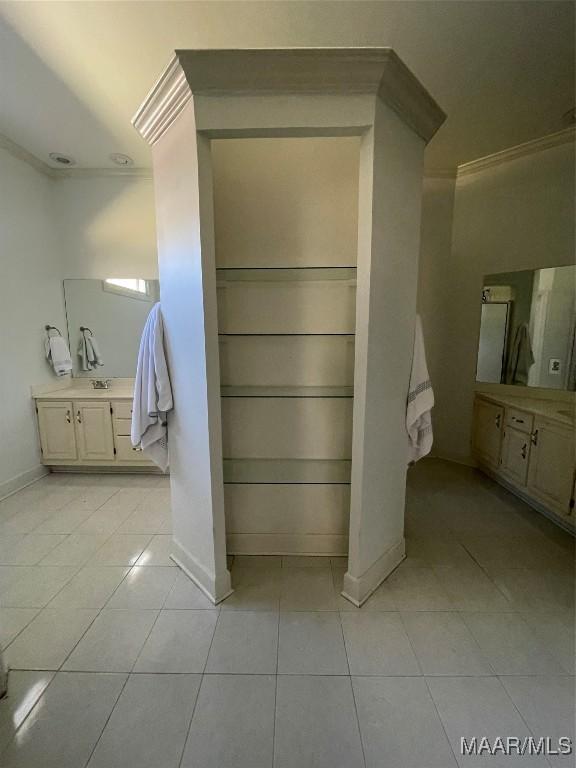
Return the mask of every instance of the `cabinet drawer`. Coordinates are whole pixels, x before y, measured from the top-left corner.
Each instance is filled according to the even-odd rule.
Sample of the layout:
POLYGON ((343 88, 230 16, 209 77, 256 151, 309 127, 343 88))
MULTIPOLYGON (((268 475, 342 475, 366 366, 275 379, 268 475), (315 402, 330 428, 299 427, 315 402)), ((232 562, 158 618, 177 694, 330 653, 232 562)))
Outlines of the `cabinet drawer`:
POLYGON ((114 430, 116 436, 131 436, 131 419, 125 418, 114 418, 114 430))
POLYGON ((118 419, 131 419, 132 415, 132 411, 133 403, 130 399, 125 401, 113 401, 112 405, 113 409, 114 416, 118 419))
POLYGON ((505 421, 506 425, 519 431, 528 433, 532 432, 533 426, 534 416, 528 412, 512 408, 506 408, 506 414, 505 421))
POLYGON ((139 448, 134 448, 131 443, 130 437, 126 436, 116 436, 116 457, 118 461, 145 463, 150 464, 150 461, 139 448))

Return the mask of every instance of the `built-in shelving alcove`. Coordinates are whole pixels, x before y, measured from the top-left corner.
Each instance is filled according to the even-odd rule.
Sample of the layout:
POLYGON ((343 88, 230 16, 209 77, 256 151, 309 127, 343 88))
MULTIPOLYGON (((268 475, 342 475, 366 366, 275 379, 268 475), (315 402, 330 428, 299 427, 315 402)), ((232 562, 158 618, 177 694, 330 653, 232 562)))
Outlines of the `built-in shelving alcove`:
POLYGON ((332 138, 256 138, 211 142, 214 185, 214 215, 226 532, 229 554, 290 554, 347 555, 351 480, 359 158, 360 142, 357 136, 332 138))

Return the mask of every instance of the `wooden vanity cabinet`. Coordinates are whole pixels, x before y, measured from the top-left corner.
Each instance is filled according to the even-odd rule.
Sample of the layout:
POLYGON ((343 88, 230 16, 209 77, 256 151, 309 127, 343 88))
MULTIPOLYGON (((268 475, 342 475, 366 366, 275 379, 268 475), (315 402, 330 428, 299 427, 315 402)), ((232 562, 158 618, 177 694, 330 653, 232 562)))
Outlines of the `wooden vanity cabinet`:
POLYGON ((504 408, 491 402, 481 399, 477 399, 475 405, 474 446, 474 453, 482 463, 494 469, 498 468, 500 462, 504 408))
POLYGON ((77 458, 77 452, 72 402, 66 401, 48 401, 37 403, 36 407, 38 416, 38 422, 43 463, 48 464, 52 462, 75 462, 77 458))
POLYGON ((74 403, 74 416, 78 457, 79 461, 100 461, 109 462, 114 461, 115 451, 112 427, 110 402, 94 401, 87 400, 74 403))
POLYGON ((155 465, 137 448, 132 447, 130 434, 132 399, 105 400, 87 397, 81 400, 37 399, 36 406, 43 465, 56 467, 69 468, 89 467, 105 469, 155 469, 155 465))
POLYGON ((529 493, 560 514, 573 516, 574 472, 575 449, 574 442, 574 432, 570 427, 537 417, 532 435, 531 454, 527 485, 529 493))
POLYGON ((477 396, 474 408, 474 430, 473 451, 479 467, 537 509, 571 528, 574 527, 575 457, 574 429, 571 425, 508 404, 477 396))

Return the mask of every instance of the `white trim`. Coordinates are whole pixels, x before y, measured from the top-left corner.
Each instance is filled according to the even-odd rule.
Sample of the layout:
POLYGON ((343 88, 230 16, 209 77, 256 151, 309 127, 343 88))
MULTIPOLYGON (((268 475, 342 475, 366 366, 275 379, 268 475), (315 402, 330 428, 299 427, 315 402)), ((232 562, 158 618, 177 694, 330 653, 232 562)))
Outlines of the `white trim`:
POLYGON ((349 572, 345 572, 342 596, 358 607, 362 606, 370 596, 390 574, 405 558, 405 539, 403 538, 389 549, 360 577, 354 577, 349 572))
POLYGON ((164 133, 181 112, 191 97, 191 91, 177 56, 174 55, 167 67, 134 116, 131 122, 134 127, 149 144, 154 144, 164 133))
POLYGON ((171 559, 177 564, 208 598, 216 605, 233 593, 229 571, 226 568, 224 576, 220 577, 207 571, 174 537, 172 540, 172 550, 170 554, 171 559))
POLYGON ((15 477, 0 484, 0 500, 5 498, 36 482, 49 473, 46 467, 42 465, 38 465, 20 474, 15 477))
POLYGON ((0 132, 0 148, 5 150, 18 159, 26 163, 39 172, 51 178, 55 177, 56 173, 56 169, 51 168, 48 164, 39 159, 23 147, 10 139, 5 135, 0 132))
POLYGON ((182 50, 177 52, 132 119, 133 126, 150 145, 156 143, 180 113, 193 94, 213 95, 266 94, 279 96, 287 93, 376 94, 402 118, 425 142, 429 141, 447 117, 422 85, 391 48, 307 48, 182 50))
POLYGON ((148 180, 153 179, 152 169, 144 167, 110 168, 105 167, 103 168, 70 168, 54 169, 50 168, 51 176, 56 179, 71 178, 114 178, 138 178, 148 180))
POLYGON ((568 143, 574 142, 576 134, 576 128, 572 126, 557 132, 541 137, 471 161, 458 166, 457 173, 457 179, 510 161, 568 143))

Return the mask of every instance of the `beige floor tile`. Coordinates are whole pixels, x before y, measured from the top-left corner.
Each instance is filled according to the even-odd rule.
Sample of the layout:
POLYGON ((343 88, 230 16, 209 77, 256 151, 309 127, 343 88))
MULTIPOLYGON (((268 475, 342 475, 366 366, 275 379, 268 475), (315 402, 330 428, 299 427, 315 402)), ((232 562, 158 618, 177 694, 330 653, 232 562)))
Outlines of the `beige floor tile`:
POLYGON ((340 618, 338 612, 298 612, 280 614, 278 661, 278 674, 303 674, 348 675, 349 671, 340 618))
POLYGON ((456 761, 424 679, 412 677, 355 677, 352 681, 366 760, 366 768, 381 768, 388 766, 395 768, 456 768, 456 761))
POLYGON ((2 768, 77 768, 86 764, 119 695, 125 680, 123 675, 57 673, 20 729, 17 737, 2 756, 2 768))
POLYGON ((307 765, 316 768, 363 768, 364 761, 350 677, 339 677, 283 675, 278 677, 277 690, 274 768, 302 768, 307 765))
POLYGON ((197 673, 203 672, 212 640, 219 611, 163 610, 160 615, 141 652, 134 668, 134 672, 197 673))
POLYGON ((102 610, 64 664, 63 669, 71 671, 102 672, 130 672, 156 620, 158 612, 154 610, 102 610))
POLYGON ((98 614, 98 610, 76 609, 61 610, 48 608, 41 611, 38 615, 14 641, 7 649, 5 653, 6 662, 10 668, 17 669, 58 670, 98 614))
POLYGON ((107 608, 126 608, 159 609, 163 607, 164 603, 174 584, 177 576, 177 570, 173 568, 150 568, 134 566, 116 590, 106 605, 107 608))
POLYGON ((90 608, 99 609, 103 607, 130 570, 128 567, 120 567, 104 566, 96 567, 86 566, 80 569, 48 605, 52 608, 90 608))
POLYGON ((501 675, 562 674, 563 669, 518 613, 463 613, 462 617, 496 673, 501 675))
POLYGON ((201 681, 201 675, 141 675, 130 676, 107 723, 87 768, 178 768, 201 681))
POLYGON ((206 673, 235 674, 276 674, 278 645, 278 613, 229 611, 220 613, 216 626, 206 665, 206 673))
POLYGON ((359 613, 340 612, 351 675, 381 675, 386 676, 397 675, 401 676, 420 675, 421 671, 400 617, 398 613, 386 612, 373 612, 359 613))
POLYGON ((275 696, 275 677, 270 675, 211 675, 204 676, 180 768, 271 768, 273 752, 275 696), (216 721, 219 727, 214 727, 216 721))
POLYGON ((151 536, 147 534, 129 534, 123 535, 117 534, 113 534, 100 548, 93 556, 90 560, 90 565, 99 565, 130 566, 135 565, 138 559, 150 541, 151 536))
POLYGON ((172 549, 172 535, 154 535, 145 549, 139 558, 136 564, 140 566, 165 566, 176 567, 176 564, 170 556, 172 549))

